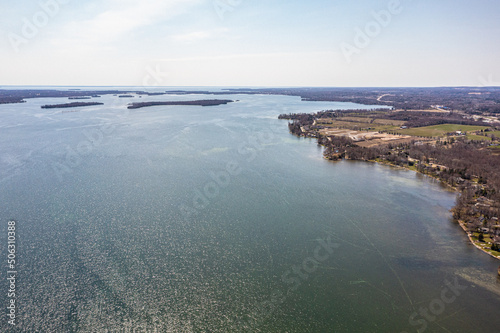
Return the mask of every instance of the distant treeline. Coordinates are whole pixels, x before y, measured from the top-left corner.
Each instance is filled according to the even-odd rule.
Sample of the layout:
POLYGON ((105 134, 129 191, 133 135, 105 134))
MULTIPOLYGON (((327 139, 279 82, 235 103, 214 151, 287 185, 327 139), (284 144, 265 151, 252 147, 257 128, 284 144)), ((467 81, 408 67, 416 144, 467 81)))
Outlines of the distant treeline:
POLYGON ((349 102, 370 105, 385 105, 404 110, 426 110, 438 105, 449 111, 457 110, 473 114, 496 113, 500 113, 500 87, 444 87, 442 88, 288 88, 252 89, 247 90, 253 93, 259 92, 265 94, 274 94, 295 96, 299 96, 306 101, 330 101, 349 102))
MULTIPOLYGON (((205 91, 185 91, 177 90, 164 92, 168 94, 202 94, 217 95, 252 94, 299 96, 305 101, 332 101, 357 103, 367 105, 378 105, 391 106, 396 109, 407 110, 424 110, 438 107, 443 110, 454 111, 461 111, 473 114, 500 114, 500 87, 443 87, 441 88, 275 88, 253 89, 229 89, 217 92, 205 91)), ((19 103, 28 98, 49 97, 63 97, 133 93, 140 95, 150 95, 165 94, 161 92, 150 93, 143 91, 86 91, 72 90, 68 91, 56 90, 45 90, 0 90, 0 103, 19 103)))
POLYGON ((162 94, 164 93, 153 93, 142 91, 133 91, 105 90, 92 91, 86 90, 60 90, 38 89, 16 90, 0 90, 0 104, 21 103, 25 102, 25 99, 36 98, 62 98, 64 97, 74 99, 88 99, 89 96, 96 97, 101 97, 98 95, 115 95, 127 93, 134 93, 140 95, 149 95, 147 96, 162 94))
MULTIPOLYGON (((452 111, 462 111, 472 114, 500 114, 500 87, 444 87, 442 88, 275 88, 253 89, 229 89, 217 92, 205 91, 185 91, 177 90, 164 92, 168 94, 202 94, 217 95, 252 94, 299 96, 305 101, 332 101, 357 103, 367 105, 378 105, 391 106, 396 109, 407 110, 424 110, 439 106, 440 109, 452 111)), ((49 90, 0 90, 0 103, 19 103, 28 98, 49 97, 63 97, 97 95, 133 93, 140 95, 155 95, 164 93, 151 93, 143 91, 83 91, 73 90, 69 91, 49 90)))
MULTIPOLYGON (((166 91, 165 94, 184 95, 190 95, 194 94, 203 95, 228 95, 241 94, 241 92, 237 91, 232 91, 232 89, 227 89, 229 90, 217 92, 205 91, 192 91, 178 90, 166 91)), ((256 94, 258 93, 246 92, 246 94, 256 94)))

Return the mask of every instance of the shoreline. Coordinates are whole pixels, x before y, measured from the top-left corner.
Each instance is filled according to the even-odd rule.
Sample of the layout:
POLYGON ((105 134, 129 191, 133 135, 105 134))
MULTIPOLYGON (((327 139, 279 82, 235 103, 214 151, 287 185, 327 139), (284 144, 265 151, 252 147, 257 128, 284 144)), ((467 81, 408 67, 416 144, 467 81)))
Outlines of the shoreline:
POLYGON ((463 221, 459 220, 458 223, 463 230, 466 234, 471 244, 475 246, 478 249, 496 259, 500 260, 500 254, 499 256, 495 256, 495 255, 491 253, 486 251, 485 249, 481 247, 474 241, 464 225, 463 221))
MULTIPOLYGON (((450 189, 451 189, 455 192, 459 193, 458 188, 452 186, 436 177, 434 177, 410 168, 385 162, 373 160, 367 160, 366 162, 376 163, 382 165, 400 168, 410 171, 415 171, 413 172, 438 180, 442 184, 446 185, 450 189)), ((457 223, 465 233, 468 238, 470 243, 479 250, 500 261, 500 255, 497 256, 487 251, 476 243, 471 237, 464 224, 460 219, 457 223)))
POLYGON ((399 165, 397 165, 382 161, 370 160, 365 162, 371 162, 383 165, 389 166, 406 170, 415 172, 416 173, 420 174, 433 179, 439 181, 440 184, 444 185, 448 188, 454 192, 459 192, 458 188, 447 183, 443 181, 435 176, 424 173, 421 172, 415 169, 411 169, 411 168, 399 165))
MULTIPOLYGON (((386 161, 368 160, 358 160, 346 158, 340 160, 356 161, 374 163, 381 165, 393 167, 410 171, 429 177, 435 180, 439 181, 440 184, 444 184, 449 189, 458 194, 460 193, 458 188, 447 183, 436 177, 405 166, 397 165, 386 161)), ((500 260, 500 255, 497 256, 487 251, 476 243, 472 238, 462 220, 454 221, 459 225, 464 232, 468 238, 471 245, 472 245, 482 252, 487 254, 491 257, 496 258, 494 259, 500 260)), ((334 160, 328 159, 325 155, 324 157, 325 160, 335 162, 339 160, 334 160)), ((499 273, 500 276, 500 270, 499 273)))
MULTIPOLYGON (((317 144, 323 147, 323 158, 331 161, 346 160, 372 162, 413 171, 421 175, 427 176, 439 181, 440 185, 445 184, 446 188, 460 194, 451 210, 454 222, 465 221, 461 227, 467 235, 471 243, 478 249, 492 257, 500 260, 500 252, 490 249, 498 247, 499 241, 498 232, 490 233, 490 226, 500 227, 498 220, 498 214, 492 210, 495 203, 489 195, 494 189, 486 187, 487 171, 492 172, 491 164, 482 163, 483 172, 476 175, 466 173, 467 168, 471 166, 465 163, 458 168, 452 163, 456 158, 465 140, 456 141, 453 136, 449 141, 439 142, 442 152, 453 152, 446 155, 438 163, 436 155, 431 151, 417 148, 424 145, 422 141, 417 141, 420 137, 416 136, 412 142, 396 142, 394 147, 391 143, 384 142, 369 146, 359 146, 355 143, 360 141, 357 130, 339 134, 338 129, 351 128, 343 123, 335 123, 334 119, 338 116, 337 111, 328 110, 312 114, 282 114, 277 118, 289 120, 288 126, 291 134, 299 137, 316 138, 317 144), (479 235, 488 236, 492 239, 484 242, 487 247, 490 243, 490 248, 486 248, 469 236, 469 229, 474 230, 475 226, 479 235), (479 204, 489 209, 484 215, 479 215, 482 219, 476 218, 477 208, 479 204), (411 147, 415 150, 412 157, 411 147), (454 150, 456 142, 459 148, 454 150), (318 123, 318 118, 323 121, 318 123), (467 197, 463 198, 465 192, 467 197), (485 214, 494 214, 489 216, 485 214)), ((473 152, 478 152, 484 148, 477 142, 473 152)), ((476 153, 474 158, 479 159, 485 156, 476 153)), ((376 120, 386 118, 378 118, 374 116, 370 124, 376 120)), ((494 158, 486 161, 498 163, 494 158)), ((433 147, 437 148, 438 142, 436 141, 433 147)))

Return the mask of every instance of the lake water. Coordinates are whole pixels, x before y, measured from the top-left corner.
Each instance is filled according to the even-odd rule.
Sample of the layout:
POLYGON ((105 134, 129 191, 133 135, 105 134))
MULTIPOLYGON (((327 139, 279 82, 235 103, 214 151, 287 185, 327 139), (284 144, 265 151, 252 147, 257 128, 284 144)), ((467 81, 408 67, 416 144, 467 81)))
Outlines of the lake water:
MULTIPOLYGON (((75 109, 40 109, 43 104, 65 103, 64 99, 35 99, 19 105, 0 105, 0 203, 2 240, 7 238, 7 221, 17 220, 17 329, 10 328, 4 316, 0 330, 27 332, 225 332, 498 332, 500 301, 500 284, 496 275, 499 262, 468 245, 464 232, 450 220, 456 195, 432 179, 404 170, 362 162, 327 162, 322 157, 322 150, 313 140, 296 138, 288 133, 287 122, 276 119, 280 113, 311 112, 329 109, 362 107, 347 103, 303 102, 297 97, 253 95, 215 96, 239 101, 216 107, 169 106, 127 110, 125 104, 137 100, 106 96, 97 99, 106 105, 75 109)), ((1 303, 7 305, 6 246, 2 244, 1 303)), ((140 101, 204 99, 208 96, 152 96, 140 101)))

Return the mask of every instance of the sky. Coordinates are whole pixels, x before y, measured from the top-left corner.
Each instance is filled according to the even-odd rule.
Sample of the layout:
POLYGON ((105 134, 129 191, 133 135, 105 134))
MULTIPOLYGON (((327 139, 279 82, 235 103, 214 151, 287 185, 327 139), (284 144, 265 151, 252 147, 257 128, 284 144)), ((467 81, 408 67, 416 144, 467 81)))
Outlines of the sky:
POLYGON ((500 0, 465 1, 461 0, 238 0, 84 0, 31 0, 15 1, 0 0, 0 85, 147 86, 320 86, 327 87, 500 86, 500 19, 500 0))

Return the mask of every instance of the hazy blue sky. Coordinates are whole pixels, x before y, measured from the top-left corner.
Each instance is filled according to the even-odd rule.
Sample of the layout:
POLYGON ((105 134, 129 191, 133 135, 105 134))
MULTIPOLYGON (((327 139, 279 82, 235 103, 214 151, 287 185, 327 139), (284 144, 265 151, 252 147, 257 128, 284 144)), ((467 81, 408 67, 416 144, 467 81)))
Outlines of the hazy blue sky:
POLYGON ((0 85, 153 85, 176 86, 182 85, 255 86, 393 86, 500 85, 500 0, 401 0, 399 5, 393 0, 307 0, 302 1, 284 0, 85 0, 31 0, 15 1, 0 0, 2 17, 0 21, 0 85))

